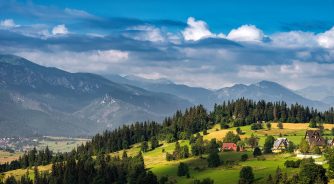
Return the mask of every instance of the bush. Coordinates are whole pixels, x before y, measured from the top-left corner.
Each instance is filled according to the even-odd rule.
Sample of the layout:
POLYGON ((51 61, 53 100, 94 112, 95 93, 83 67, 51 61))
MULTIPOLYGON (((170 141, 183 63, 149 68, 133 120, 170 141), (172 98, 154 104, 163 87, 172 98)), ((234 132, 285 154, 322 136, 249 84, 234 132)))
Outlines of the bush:
POLYGON ((166 155, 166 159, 167 161, 171 161, 175 159, 173 155, 174 154, 171 154, 167 152, 166 155))
POLYGON ((193 184, 214 184, 214 180, 213 180, 209 178, 206 178, 201 181, 199 180, 194 180, 193 184))
POLYGON ((208 167, 218 167, 220 164, 220 159, 218 153, 214 152, 210 153, 207 159, 208 165, 208 167))
POLYGON ((294 161, 292 160, 286 160, 284 164, 286 168, 299 168, 301 161, 301 160, 294 161))
POLYGON ((228 129, 229 127, 230 126, 226 123, 224 122, 220 124, 221 129, 228 129))
POLYGON ((248 154, 245 154, 241 155, 241 161, 245 161, 248 160, 248 154))
POLYGON ((255 123, 251 125, 251 130, 258 130, 263 129, 262 123, 255 123))
POLYGON ((256 157, 262 155, 261 149, 258 147, 256 147, 253 152, 253 156, 256 157))
POLYGON ((189 169, 188 165, 182 162, 181 161, 178 167, 177 176, 189 176, 189 169))
POLYGON ((252 167, 248 166, 246 166, 242 168, 240 172, 239 180, 239 184, 251 184, 254 180, 254 176, 252 167))
POLYGON ((242 131, 240 127, 236 127, 238 128, 236 130, 237 134, 241 135, 242 133, 242 131))

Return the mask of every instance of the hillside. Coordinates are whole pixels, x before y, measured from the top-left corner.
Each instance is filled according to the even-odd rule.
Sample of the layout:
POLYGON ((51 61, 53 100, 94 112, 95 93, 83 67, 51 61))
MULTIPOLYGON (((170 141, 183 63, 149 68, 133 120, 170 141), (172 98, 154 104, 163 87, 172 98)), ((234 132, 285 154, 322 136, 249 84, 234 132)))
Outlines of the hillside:
POLYGON ((252 99, 256 101, 260 100, 273 101, 284 101, 289 104, 293 104, 298 103, 303 105, 312 107, 317 108, 320 110, 324 110, 328 109, 329 105, 322 102, 318 101, 311 100, 304 97, 295 93, 291 90, 277 83, 269 81, 262 81, 254 84, 246 85, 240 84, 229 87, 223 88, 215 92, 218 97, 219 101, 221 102, 234 99, 243 98, 252 99))
MULTIPOLYGON (((180 84, 176 84, 166 79, 146 79, 135 76, 126 76, 122 77, 118 75, 107 75, 106 77, 111 80, 117 82, 137 86, 152 91, 169 93, 192 102, 194 104, 203 104, 207 109, 211 109, 215 103, 221 103, 228 100, 235 100, 239 98, 244 98, 251 99, 256 101, 260 100, 273 101, 284 101, 290 104, 298 103, 307 106, 313 107, 322 110, 327 110, 330 105, 332 104, 325 100, 318 100, 308 99, 309 95, 304 96, 304 94, 310 94, 308 89, 296 91, 291 90, 277 83, 270 81, 260 81, 260 82, 248 85, 242 84, 236 84, 230 87, 226 87, 216 90, 211 90, 203 88, 184 85, 180 84)), ((314 94, 314 89, 312 94, 314 94)))
MULTIPOLYGON (((235 164, 229 165, 222 165, 216 168, 209 168, 206 161, 207 155, 203 155, 204 160, 199 157, 192 157, 175 161, 166 161, 165 154, 167 152, 172 153, 175 147, 175 143, 169 143, 162 141, 160 147, 143 153, 144 162, 146 167, 160 178, 164 176, 169 176, 169 180, 184 183, 191 184, 194 179, 203 179, 209 177, 215 181, 215 183, 237 183, 239 178, 239 172, 242 166, 252 166, 255 174, 255 183, 264 183, 266 180, 269 174, 274 175, 277 167, 280 167, 284 173, 287 172, 289 177, 298 172, 298 168, 287 168, 283 165, 286 160, 297 160, 296 155, 287 153, 281 154, 269 154, 264 156, 259 159, 253 157, 251 148, 244 152, 220 152, 219 155, 224 162, 230 162, 235 164), (180 162, 184 162, 190 166, 190 178, 177 176, 176 170, 180 162), (249 158, 246 162, 241 162, 240 159, 242 154, 248 154, 249 158)), ((252 135, 252 134, 259 138, 259 144, 262 148, 266 136, 271 135, 278 139, 280 133, 296 144, 299 144, 301 139, 304 135, 306 130, 309 129, 307 123, 298 123, 298 127, 293 123, 284 123, 284 129, 278 129, 276 123, 272 123, 272 127, 271 130, 264 129, 262 130, 251 130, 249 126, 240 127, 244 133, 241 137, 243 139, 252 135)), ((236 128, 220 129, 219 125, 215 125, 214 127, 208 130, 208 134, 203 136, 206 141, 214 138, 221 141, 228 131, 235 131, 236 128)), ((125 150, 129 156, 135 156, 140 151, 141 143, 133 145, 130 149, 125 150)), ((18 178, 26 173, 24 169, 20 169, 18 170, 10 171, 5 174, 6 177, 12 175, 16 176, 18 178)), ((329 130, 334 127, 334 124, 325 124, 325 135, 331 138, 329 130)), ((181 146, 186 145, 190 146, 188 139, 179 141, 181 146)), ((109 154, 112 156, 122 156, 123 150, 109 154)), ((50 165, 46 166, 41 166, 39 170, 43 171, 51 169, 50 165)))
POLYGON ((1 129, 1 134, 5 136, 16 135, 30 135, 34 134, 49 135, 72 135, 70 136, 93 134, 108 127, 117 127, 122 124, 140 120, 159 120, 175 111, 175 109, 183 109, 191 105, 188 101, 169 94, 163 93, 151 92, 134 86, 112 82, 100 76, 86 73, 71 73, 55 68, 49 68, 35 64, 23 58, 11 55, 0 55, 0 86, 1 96, 0 105, 4 110, 0 112, 0 124, 6 129, 1 129), (102 103, 106 96, 115 103, 102 103))

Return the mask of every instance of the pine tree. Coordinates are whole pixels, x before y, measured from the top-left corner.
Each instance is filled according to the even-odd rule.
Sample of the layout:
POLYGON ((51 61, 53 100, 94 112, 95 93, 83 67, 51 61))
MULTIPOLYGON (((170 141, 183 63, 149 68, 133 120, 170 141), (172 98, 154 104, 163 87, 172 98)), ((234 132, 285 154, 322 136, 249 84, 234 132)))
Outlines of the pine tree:
POLYGON ((159 142, 155 136, 154 135, 151 139, 151 146, 152 150, 153 150, 158 147, 159 147, 159 142))

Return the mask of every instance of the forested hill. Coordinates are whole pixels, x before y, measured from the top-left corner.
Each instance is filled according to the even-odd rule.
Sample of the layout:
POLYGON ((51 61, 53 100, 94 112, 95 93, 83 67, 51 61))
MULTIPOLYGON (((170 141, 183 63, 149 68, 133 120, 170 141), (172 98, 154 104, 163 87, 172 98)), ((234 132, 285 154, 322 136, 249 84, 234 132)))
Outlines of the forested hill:
MULTIPOLYGON (((69 153, 59 154, 53 154, 47 149, 38 152, 34 149, 29 152, 24 154, 19 160, 6 164, 0 165, 0 173, 19 168, 25 168, 37 165, 44 165, 52 163, 51 173, 46 172, 41 175, 35 168, 35 183, 106 183, 106 181, 110 181, 122 183, 158 183, 157 178, 152 172, 146 170, 143 157, 140 153, 133 157, 128 157, 126 152, 123 152, 122 159, 118 157, 110 157, 109 153, 130 148, 133 144, 141 142, 143 146, 147 141, 156 142, 157 147, 159 143, 158 140, 169 143, 181 140, 189 140, 190 143, 194 143, 200 137, 199 132, 203 131, 203 134, 214 125, 219 123, 223 129, 232 126, 238 127, 251 124, 256 125, 263 121, 272 121, 302 123, 308 122, 320 126, 324 123, 334 123, 334 109, 323 112, 296 104, 289 106, 284 102, 275 102, 255 101, 244 99, 239 99, 235 101, 230 101, 219 105, 215 105, 213 111, 209 112, 201 105, 192 107, 183 111, 178 111, 172 116, 165 119, 162 124, 155 122, 139 122, 129 125, 125 125, 114 130, 95 135, 90 142, 80 146, 75 150, 69 153), (92 156, 96 156, 95 161, 92 156), (197 133, 196 137, 193 135, 197 133)), ((196 155, 203 153, 203 145, 197 148, 196 144, 192 144, 192 153, 196 155)), ((21 179, 21 183, 33 183, 26 174, 21 179)), ((11 177, 5 182, 16 182, 15 178, 11 177)), ((217 145, 214 140, 214 150, 217 150, 217 145)))
POLYGON ((99 152, 111 152, 129 148, 130 145, 140 142, 150 140, 153 136, 157 137, 161 140, 165 140, 168 142, 172 142, 176 140, 189 139, 193 134, 210 128, 215 124, 219 123, 223 127, 227 127, 232 126, 236 127, 253 124, 258 122, 267 121, 283 122, 302 123, 313 123, 317 124, 326 123, 334 124, 334 109, 332 108, 326 111, 322 112, 315 109, 296 104, 289 106, 284 102, 276 102, 256 101, 244 99, 237 99, 239 100, 226 102, 220 105, 215 105, 213 111, 209 112, 201 105, 186 109, 184 112, 178 111, 172 116, 165 119, 161 125, 156 122, 137 122, 131 125, 125 125, 113 131, 106 131, 102 134, 98 134, 92 138, 92 142, 88 143, 87 144, 84 149, 90 152, 98 153, 99 152))

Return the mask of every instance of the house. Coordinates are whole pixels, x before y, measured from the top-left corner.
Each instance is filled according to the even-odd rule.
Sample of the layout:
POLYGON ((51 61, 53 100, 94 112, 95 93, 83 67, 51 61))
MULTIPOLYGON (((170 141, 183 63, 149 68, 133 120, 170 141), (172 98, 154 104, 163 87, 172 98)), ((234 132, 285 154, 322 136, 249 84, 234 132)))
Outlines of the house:
POLYGON ((286 138, 279 138, 276 140, 275 141, 273 145, 272 151, 275 153, 278 153, 283 151, 286 150, 289 144, 288 139, 286 138))
POLYGON ((327 145, 330 146, 334 146, 334 139, 331 139, 327 140, 327 145))
POLYGON ((305 139, 309 144, 310 145, 324 147, 322 146, 326 146, 326 144, 327 144, 325 139, 321 136, 320 130, 307 130, 305 135, 305 139))
MULTIPOLYGON (((237 144, 233 143, 223 143, 222 146, 221 150, 224 151, 238 151, 238 147, 237 144)), ((239 151, 243 151, 244 150, 243 147, 239 147, 239 151)))

